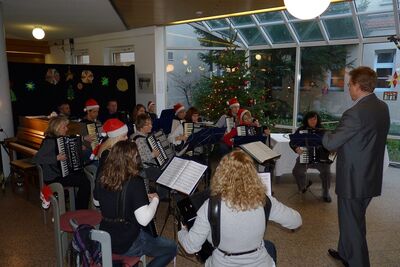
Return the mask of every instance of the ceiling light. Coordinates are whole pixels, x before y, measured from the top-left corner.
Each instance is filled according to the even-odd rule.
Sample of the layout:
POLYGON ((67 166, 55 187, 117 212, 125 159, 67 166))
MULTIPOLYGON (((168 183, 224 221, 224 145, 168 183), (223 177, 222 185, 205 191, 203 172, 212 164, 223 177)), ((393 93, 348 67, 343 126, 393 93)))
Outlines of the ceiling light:
POLYGON ((187 64, 188 66, 188 60, 186 59, 185 58, 182 62, 182 64, 186 66, 187 64))
POLYGON ((261 57, 262 58, 260 54, 256 54, 255 57, 255 59, 259 61, 260 59, 261 61, 261 57))
POLYGON ((44 38, 45 37, 45 33, 43 29, 40 27, 36 27, 32 30, 32 34, 34 38, 40 40, 44 38))
POLYGON ((312 19, 316 17, 321 15, 328 7, 330 3, 330 0, 284 0, 284 3, 287 10, 291 15, 299 19, 304 20, 312 19))

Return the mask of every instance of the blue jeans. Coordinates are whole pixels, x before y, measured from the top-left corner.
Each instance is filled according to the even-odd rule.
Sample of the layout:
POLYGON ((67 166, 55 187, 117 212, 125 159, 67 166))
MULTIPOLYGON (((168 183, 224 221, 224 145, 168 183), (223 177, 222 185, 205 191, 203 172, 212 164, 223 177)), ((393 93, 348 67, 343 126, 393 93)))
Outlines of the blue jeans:
POLYGON ((154 257, 154 259, 146 266, 151 267, 165 267, 173 260, 177 253, 177 244, 172 240, 167 239, 163 237, 159 237, 155 238, 143 230, 141 229, 139 234, 137 238, 133 243, 129 249, 124 255, 127 256, 136 256, 140 257, 143 255, 154 257))

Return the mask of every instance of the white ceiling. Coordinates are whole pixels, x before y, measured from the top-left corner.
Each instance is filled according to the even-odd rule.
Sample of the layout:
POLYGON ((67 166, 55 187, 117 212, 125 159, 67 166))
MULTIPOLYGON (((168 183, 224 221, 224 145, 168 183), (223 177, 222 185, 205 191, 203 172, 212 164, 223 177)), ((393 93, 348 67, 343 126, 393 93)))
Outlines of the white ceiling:
POLYGON ((123 23, 108 0, 0 0, 2 2, 5 28, 7 38, 13 38, 30 40, 34 40, 31 33, 34 26, 38 25, 43 27, 46 33, 44 40, 51 41, 92 35, 126 30, 123 23))

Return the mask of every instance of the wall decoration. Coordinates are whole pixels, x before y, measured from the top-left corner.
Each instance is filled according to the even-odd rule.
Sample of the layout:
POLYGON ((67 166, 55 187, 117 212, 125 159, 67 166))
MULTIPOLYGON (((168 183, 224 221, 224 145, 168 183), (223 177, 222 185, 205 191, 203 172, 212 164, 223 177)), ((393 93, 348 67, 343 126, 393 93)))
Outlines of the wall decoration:
MULTIPOLYGON (((18 63, 9 62, 8 64, 10 83, 13 93, 11 91, 14 121, 16 127, 18 122, 18 116, 39 115, 47 115, 56 110, 59 102, 68 100, 70 104, 73 117, 82 117, 84 104, 87 99, 94 98, 101 105, 100 112, 105 112, 107 100, 111 98, 117 99, 120 111, 130 112, 135 104, 135 66, 102 66, 90 65, 90 70, 88 73, 88 65, 46 64, 18 63), (58 71, 60 79, 57 83, 51 83, 44 79, 47 72, 53 69, 58 71), (108 86, 104 86, 100 77, 104 77, 108 79, 108 86), (81 75, 83 73, 86 75, 84 80, 89 83, 83 83, 81 75)), ((52 70, 50 74, 56 74, 52 70)))
POLYGON ((129 87, 128 86, 128 82, 124 79, 119 79, 118 78, 117 83, 116 85, 119 91, 123 92, 127 91, 129 87))
POLYGON ((87 70, 83 70, 81 75, 81 79, 84 84, 91 84, 93 82, 94 76, 92 72, 93 71, 87 70))
POLYGON ((11 88, 10 91, 11 102, 13 102, 17 101, 16 95, 15 94, 13 90, 11 88))
POLYGON ((107 77, 101 77, 101 85, 104 86, 109 86, 109 78, 107 77))
POLYGON ((387 91, 383 93, 383 100, 388 101, 397 101, 398 92, 388 91, 387 91))
POLYGON ((151 73, 145 73, 141 74, 138 74, 138 83, 139 87, 138 88, 138 92, 143 93, 153 93, 153 74, 151 73))
POLYGON ((396 70, 392 76, 388 76, 388 80, 386 80, 391 87, 396 88, 396 87, 400 80, 400 74, 399 76, 400 70, 400 69, 396 69, 396 70))
POLYGON ((67 95, 67 99, 70 101, 74 99, 75 98, 74 91, 72 85, 70 85, 68 86, 67 95))
POLYGON ((31 81, 29 81, 29 82, 25 84, 27 90, 30 91, 34 91, 35 89, 35 84, 31 81))
POLYGON ((68 69, 68 70, 65 75, 66 77, 66 81, 69 81, 74 79, 74 75, 71 71, 69 66, 68 69))
POLYGON ((60 74, 59 73, 56 69, 52 68, 51 68, 47 70, 45 78, 48 83, 55 85, 59 82, 60 78, 60 74))

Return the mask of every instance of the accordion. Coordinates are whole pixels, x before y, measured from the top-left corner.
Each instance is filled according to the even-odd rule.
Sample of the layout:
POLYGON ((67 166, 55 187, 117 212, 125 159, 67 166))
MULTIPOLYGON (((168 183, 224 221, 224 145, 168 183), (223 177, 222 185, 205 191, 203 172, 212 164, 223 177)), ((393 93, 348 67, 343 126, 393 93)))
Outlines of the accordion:
POLYGON ((166 136, 163 132, 162 130, 159 131, 150 135, 151 136, 147 137, 147 141, 151 149, 159 152, 159 155, 155 158, 158 165, 163 169, 167 166, 169 161, 174 157, 174 151, 166 136))
POLYGON ((322 163, 329 163, 329 164, 333 162, 329 157, 329 151, 328 151, 322 146, 310 146, 306 147, 300 147, 303 151, 299 158, 299 162, 303 164, 322 163))
POLYGON ((226 122, 227 132, 229 132, 234 128, 235 124, 234 117, 226 117, 226 122))
POLYGON ((184 135, 189 136, 194 133, 196 133, 200 131, 203 127, 203 125, 197 123, 193 123, 186 122, 182 124, 184 125, 183 126, 184 132, 183 130, 184 135))
POLYGON ((237 128, 236 126, 237 132, 237 136, 253 136, 262 135, 262 127, 248 126, 238 126, 237 128))
POLYGON ((87 131, 90 136, 94 137, 94 139, 90 144, 90 145, 93 151, 100 142, 101 140, 101 126, 97 125, 97 123, 89 123, 91 124, 86 124, 87 131))
POLYGON ((65 177, 70 174, 76 171, 83 169, 82 152, 82 143, 81 138, 78 134, 77 136, 70 136, 60 137, 56 139, 57 145, 58 153, 62 153, 66 155, 66 160, 60 161, 62 177, 65 177))

